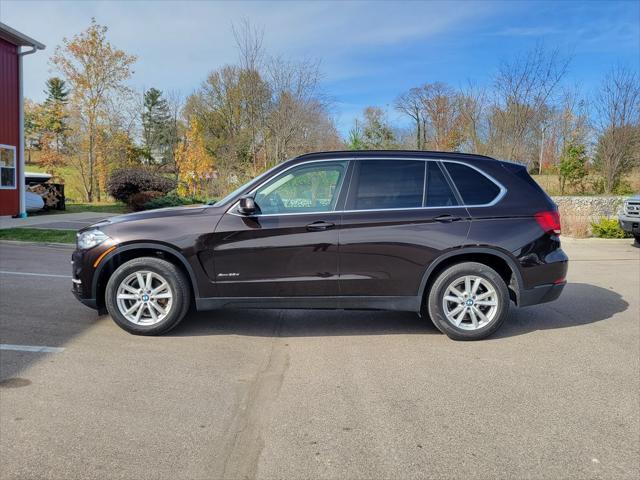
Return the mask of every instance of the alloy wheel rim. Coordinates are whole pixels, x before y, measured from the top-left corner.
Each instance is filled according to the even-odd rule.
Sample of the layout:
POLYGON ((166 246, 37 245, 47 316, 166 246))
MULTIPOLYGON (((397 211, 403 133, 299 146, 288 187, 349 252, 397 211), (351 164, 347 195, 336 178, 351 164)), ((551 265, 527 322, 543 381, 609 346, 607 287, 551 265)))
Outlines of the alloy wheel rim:
POLYGON ((170 286, 166 279, 157 273, 150 271, 137 271, 127 276, 120 284, 117 290, 116 300, 119 311, 129 322, 143 326, 155 325, 165 319, 170 312, 173 304, 173 294, 170 286))
POLYGON ((445 316, 452 325, 463 330, 477 330, 485 327, 495 319, 499 308, 499 301, 495 287, 487 279, 474 275, 466 275, 456 279, 446 288, 442 303, 445 316))

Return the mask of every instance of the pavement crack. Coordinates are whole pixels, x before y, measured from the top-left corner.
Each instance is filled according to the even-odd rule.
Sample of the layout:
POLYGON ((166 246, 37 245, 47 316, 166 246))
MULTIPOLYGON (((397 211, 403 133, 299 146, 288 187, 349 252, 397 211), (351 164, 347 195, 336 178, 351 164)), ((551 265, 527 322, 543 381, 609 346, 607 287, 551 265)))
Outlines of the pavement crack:
POLYGON ((263 432, 267 427, 271 419, 275 401, 278 397, 283 380, 289 365, 289 355, 287 345, 282 341, 281 332, 283 320, 281 316, 274 328, 270 351, 266 360, 262 367, 253 378, 248 391, 238 407, 235 417, 230 429, 231 436, 225 456, 221 478, 234 478, 251 479, 256 477, 259 458, 264 447, 263 432))

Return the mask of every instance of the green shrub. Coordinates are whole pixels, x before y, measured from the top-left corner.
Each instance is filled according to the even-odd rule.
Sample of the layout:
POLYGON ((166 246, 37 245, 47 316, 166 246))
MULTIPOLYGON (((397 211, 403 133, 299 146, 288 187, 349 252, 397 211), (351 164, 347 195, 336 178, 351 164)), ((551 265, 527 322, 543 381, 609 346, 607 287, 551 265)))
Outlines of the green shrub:
POLYGON ((111 174, 107 183, 107 190, 110 196, 118 200, 129 203, 129 198, 133 195, 142 192, 159 192, 163 195, 176 188, 176 181, 172 179, 140 169, 121 169, 115 171, 111 174))
POLYGON ((207 200, 196 197, 183 197, 178 195, 174 192, 171 192, 166 195, 159 197, 153 199, 144 204, 144 209, 146 210, 179 206, 198 204, 205 204, 207 200))
POLYGON ((618 183, 614 189, 613 193, 617 195, 624 195, 624 196, 633 194, 634 190, 630 183, 626 180, 625 179, 621 179, 618 183))
POLYGON ((592 233, 595 237, 602 238, 626 238, 631 237, 619 227, 619 223, 617 219, 602 218, 597 222, 591 222, 592 233))

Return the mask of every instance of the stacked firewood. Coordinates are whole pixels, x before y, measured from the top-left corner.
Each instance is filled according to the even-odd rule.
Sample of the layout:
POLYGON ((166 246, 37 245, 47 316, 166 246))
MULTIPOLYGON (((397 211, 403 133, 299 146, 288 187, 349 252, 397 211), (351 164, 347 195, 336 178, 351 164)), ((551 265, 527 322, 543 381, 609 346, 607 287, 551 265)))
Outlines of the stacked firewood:
POLYGON ((51 184, 46 183, 29 186, 28 191, 35 193, 42 197, 45 204, 45 208, 60 209, 60 205, 64 205, 64 195, 62 190, 58 184, 51 184))

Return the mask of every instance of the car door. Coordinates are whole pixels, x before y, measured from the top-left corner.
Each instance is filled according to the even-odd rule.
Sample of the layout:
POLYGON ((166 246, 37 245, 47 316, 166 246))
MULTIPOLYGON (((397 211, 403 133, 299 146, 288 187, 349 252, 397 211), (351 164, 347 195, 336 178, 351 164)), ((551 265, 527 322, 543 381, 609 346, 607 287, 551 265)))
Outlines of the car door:
POLYGON ((252 192, 259 210, 258 214, 247 216, 239 214, 236 205, 232 206, 221 219, 216 228, 213 255, 218 292, 221 297, 278 297, 335 296, 339 293, 338 276, 338 231, 340 224, 339 201, 345 202, 339 196, 347 174, 349 161, 311 162, 293 166, 265 182, 252 192))
POLYGON ((434 161, 393 159, 364 159, 354 161, 354 168, 339 236, 340 254, 340 287, 342 296, 365 296, 396 297, 413 296, 417 294, 422 277, 429 264, 445 250, 463 244, 468 233, 470 221, 466 209, 460 205, 459 199, 438 162, 434 161))

